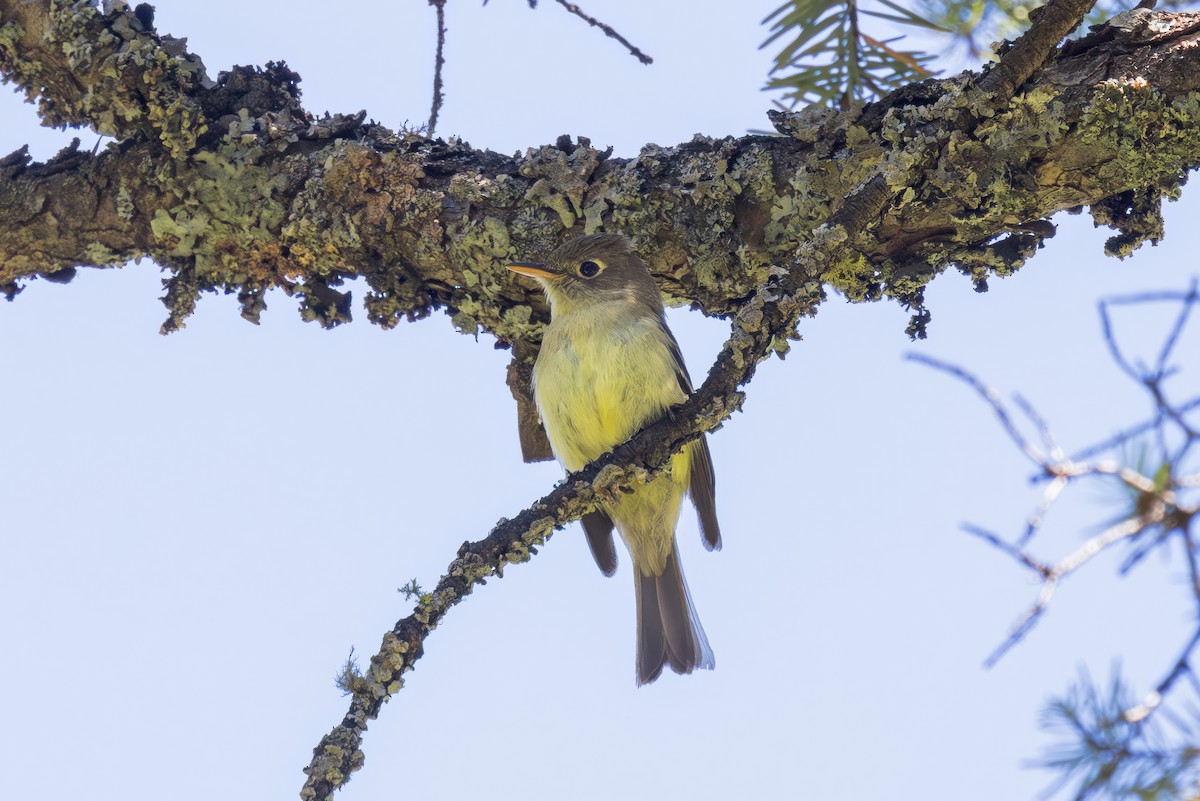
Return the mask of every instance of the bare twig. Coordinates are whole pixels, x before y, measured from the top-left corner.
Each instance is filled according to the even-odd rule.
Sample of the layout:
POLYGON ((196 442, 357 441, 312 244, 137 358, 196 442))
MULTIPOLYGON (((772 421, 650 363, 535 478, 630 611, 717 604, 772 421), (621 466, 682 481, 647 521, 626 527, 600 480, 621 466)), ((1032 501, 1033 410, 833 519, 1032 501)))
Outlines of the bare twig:
MULTIPOLYGON (((1159 715, 1182 730, 1188 730, 1182 718, 1166 704, 1168 694, 1183 680, 1200 695, 1200 683, 1190 661, 1200 644, 1200 555, 1193 526, 1200 513, 1191 489, 1200 486, 1200 475, 1178 475, 1187 465, 1192 448, 1200 442, 1200 436, 1184 415, 1200 406, 1200 397, 1175 405, 1165 395, 1163 384, 1177 372, 1170 363, 1200 297, 1195 279, 1187 292, 1146 293, 1103 301, 1099 306, 1103 335, 1110 354, 1122 372, 1145 389, 1155 405, 1152 418, 1081 451, 1074 459, 1067 457, 1044 420, 1028 402, 1018 396, 1014 402, 1037 429, 1045 455, 1018 430, 996 392, 965 370, 924 356, 908 356, 963 381, 990 405, 1009 437, 1041 470, 1038 480, 1051 479, 1023 533, 1012 543, 978 526, 963 525, 965 531, 980 538, 1041 578, 1041 587, 1034 602, 1017 621, 1009 634, 984 662, 990 667, 1027 636, 1046 611, 1063 580, 1082 569, 1098 555, 1126 541, 1134 546, 1118 567, 1123 575, 1142 562, 1149 553, 1177 539, 1183 548, 1190 588, 1197 610, 1198 624, 1171 667, 1139 703, 1120 710, 1120 717, 1129 725, 1111 747, 1131 758, 1158 752, 1145 748, 1150 717, 1159 715), (1073 481, 1089 478, 1117 478, 1131 493, 1128 513, 1055 563, 1042 562, 1027 550, 1050 507, 1073 481), (1117 339, 1110 307, 1164 301, 1179 303, 1180 307, 1151 368, 1125 354, 1117 339), (1093 460, 1148 435, 1154 434, 1153 455, 1144 466, 1139 458, 1138 469, 1109 460, 1093 460)), ((1096 736, 1090 725, 1064 705, 1059 710, 1079 741, 1091 748, 1096 736)), ((1102 770, 1089 776, 1077 797, 1081 798, 1106 785, 1111 777, 1102 770)))
POLYGON ((427 127, 426 135, 432 139, 435 132, 440 110, 444 101, 442 72, 444 64, 445 24, 445 0, 428 0, 428 4, 436 8, 437 37, 431 111, 427 127))
POLYGON ((1063 474, 1054 476, 1043 492, 1041 500, 1035 510, 1029 517, 1026 524, 1026 529, 1016 543, 1018 548, 1024 548, 1033 538, 1040 529, 1050 508, 1057 500, 1069 484, 1071 476, 1063 474))
POLYGON ((1125 712, 1124 717, 1131 722, 1141 722, 1148 718, 1151 713, 1157 709, 1179 679, 1186 675, 1194 675, 1189 662, 1192 653, 1200 644, 1200 627, 1198 627, 1182 650, 1181 654, 1171 669, 1141 703, 1125 712))
POLYGON ((1136 567, 1151 553, 1163 544, 1163 539, 1169 532, 1163 531, 1157 536, 1149 538, 1135 546, 1131 552, 1121 563, 1118 568, 1118 573, 1123 576, 1128 574, 1136 567))
POLYGON ((1000 400, 998 393, 975 376, 964 369, 919 353, 910 353, 905 356, 906 360, 918 362, 937 370, 950 374, 970 386, 992 409, 1008 436, 1028 458, 1036 464, 1043 466, 1048 464, 1047 459, 1017 428, 1000 400))
POLYGON ((985 666, 992 667, 1014 646, 1023 639, 1046 610, 1062 580, 1108 548, 1119 542, 1139 535, 1148 528, 1161 522, 1161 514, 1156 518, 1128 518, 1090 539, 1052 568, 1044 577, 1041 589, 1035 602, 1016 624, 1009 636, 985 661, 985 666))
POLYGON ((1145 376, 1143 372, 1136 369, 1126 360, 1116 339, 1114 330, 1108 309, 1109 305, 1114 305, 1109 301, 1102 301, 1099 305, 1103 337, 1114 363, 1129 377, 1136 382, 1144 383, 1145 376))
POLYGON ((1005 541, 995 533, 971 524, 962 524, 963 530, 982 539, 1038 574, 1041 578, 1046 579, 1053 573, 1053 568, 1037 560, 1017 547, 1005 541))
POLYGON ((1200 560, 1198 560, 1197 545, 1192 535, 1190 528, 1186 528, 1181 532, 1182 536, 1183 548, 1189 569, 1189 577, 1194 598, 1200 608, 1200 560))
POLYGON ((571 13, 586 21, 591 26, 598 27, 609 37, 615 39, 627 48, 632 55, 645 65, 649 65, 653 62, 652 58, 633 45, 612 27, 589 15, 576 4, 562 0, 557 0, 558 3, 571 13))
POLYGON ((1192 309, 1200 298, 1197 281, 1193 279, 1187 292, 1166 292, 1144 293, 1110 299, 1101 302, 1100 311, 1105 340, 1115 362, 1129 377, 1145 386, 1150 392, 1160 415, 1168 417, 1179 426, 1188 439, 1194 439, 1200 434, 1184 417, 1185 407, 1179 407, 1169 402, 1164 393, 1163 383, 1175 373, 1167 363, 1189 320, 1192 309), (1153 372, 1139 362, 1136 368, 1125 357, 1117 343, 1108 307, 1122 305, 1138 305, 1164 301, 1180 303, 1180 309, 1159 353, 1153 372))
MULTIPOLYGON (((1082 461, 1112 450, 1132 441, 1153 430, 1159 425, 1159 421, 1153 419, 1131 427, 1093 445, 1087 447, 1075 453, 1073 460, 1082 461)), ((1200 398, 1196 398, 1177 407, 1177 411, 1182 415, 1190 412, 1200 407, 1200 398)))
POLYGON ((1182 301, 1180 305, 1180 311, 1171 330, 1160 351, 1155 373, 1159 376, 1164 376, 1167 370, 1167 362, 1179 339, 1180 335, 1185 327, 1198 296, 1197 280, 1193 278, 1186 296, 1178 299, 1182 301))
POLYGON ((1045 421, 1028 400, 1019 394, 1015 394, 1013 399, 1014 403, 1036 428, 1043 445, 1047 450, 1049 458, 1056 462, 1061 461, 1065 458, 1065 454, 1057 443, 1045 421))

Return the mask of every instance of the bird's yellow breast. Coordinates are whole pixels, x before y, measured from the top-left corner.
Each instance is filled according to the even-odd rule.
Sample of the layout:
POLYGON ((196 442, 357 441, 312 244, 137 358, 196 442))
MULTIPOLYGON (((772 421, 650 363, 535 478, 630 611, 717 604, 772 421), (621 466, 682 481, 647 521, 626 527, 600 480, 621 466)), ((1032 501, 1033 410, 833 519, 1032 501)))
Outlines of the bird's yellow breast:
POLYGON ((554 319, 545 332, 541 351, 534 372, 534 393, 540 414, 556 456, 569 471, 574 471, 625 441, 649 422, 659 419, 667 408, 686 398, 678 382, 675 363, 667 336, 658 319, 645 313, 637 314, 627 302, 618 300, 575 309, 554 319))

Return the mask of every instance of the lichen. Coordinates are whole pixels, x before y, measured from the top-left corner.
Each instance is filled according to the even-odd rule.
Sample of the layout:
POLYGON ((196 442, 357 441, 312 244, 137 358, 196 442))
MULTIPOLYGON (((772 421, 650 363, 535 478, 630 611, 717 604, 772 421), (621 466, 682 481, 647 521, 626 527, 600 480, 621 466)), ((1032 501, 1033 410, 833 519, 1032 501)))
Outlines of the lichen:
POLYGON ((1082 146, 1102 147, 1116 152, 1116 158, 1101 167, 1097 180, 1115 183, 1130 176, 1138 176, 1137 186, 1093 205, 1093 217, 1098 224, 1115 228, 1120 232, 1106 243, 1106 254, 1124 258, 1147 241, 1158 242, 1162 236, 1161 198, 1175 198, 1187 175, 1175 166, 1200 147, 1200 94, 1192 92, 1169 101, 1156 89, 1141 79, 1106 81, 1099 96, 1085 109, 1080 122, 1082 146))
POLYGON ((89 263, 98 266, 113 266, 123 263, 124 259, 101 242, 90 242, 85 245, 84 251, 89 263))
POLYGON ((69 126, 86 120, 101 134, 119 137, 128 133, 130 125, 152 129, 171 159, 183 159, 194 151, 198 138, 208 130, 207 120, 188 92, 205 77, 197 59, 181 48, 170 48, 170 44, 178 41, 163 36, 163 44, 102 18, 94 5, 86 0, 56 1, 50 3, 45 46, 58 51, 88 90, 77 94, 41 92, 39 85, 53 85, 50 72, 58 66, 25 63, 23 80, 30 94, 37 92, 43 124, 69 126))
POLYGON ((121 184, 118 188, 116 203, 116 210, 119 219, 128 222, 133 219, 135 212, 135 205, 131 194, 127 186, 121 184))
POLYGON ((560 140, 556 145, 528 149, 520 167, 520 175, 532 182, 524 197, 525 201, 551 210, 557 215, 564 228, 572 228, 579 217, 584 215, 584 197, 589 188, 589 179, 605 156, 582 139, 576 146, 560 140))

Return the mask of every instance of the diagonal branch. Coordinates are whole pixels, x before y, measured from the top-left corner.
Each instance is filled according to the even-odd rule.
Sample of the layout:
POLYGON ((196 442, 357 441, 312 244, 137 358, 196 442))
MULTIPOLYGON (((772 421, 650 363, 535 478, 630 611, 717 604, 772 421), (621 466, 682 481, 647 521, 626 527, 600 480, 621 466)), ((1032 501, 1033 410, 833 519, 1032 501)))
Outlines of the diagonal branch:
POLYGON ((593 27, 598 27, 609 37, 618 41, 634 56, 643 64, 649 65, 653 62, 652 58, 633 45, 611 26, 591 16, 582 10, 577 4, 561 0, 556 1, 569 12, 585 21, 593 27))

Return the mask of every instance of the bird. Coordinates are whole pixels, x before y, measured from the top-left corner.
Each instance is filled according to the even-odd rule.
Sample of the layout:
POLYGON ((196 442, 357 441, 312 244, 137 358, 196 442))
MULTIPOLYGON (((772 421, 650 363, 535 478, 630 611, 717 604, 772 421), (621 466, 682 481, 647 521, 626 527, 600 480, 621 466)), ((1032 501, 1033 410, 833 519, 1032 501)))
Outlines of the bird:
MULTIPOLYGON (((693 392, 677 341, 667 327, 661 295, 644 261, 634 251, 630 239, 618 234, 590 234, 571 239, 552 251, 542 262, 510 262, 507 269, 536 279, 549 302, 551 314, 533 370, 533 396, 555 457, 567 472, 577 471, 661 418, 693 392)), ((722 547, 715 505, 715 477, 707 440, 702 435, 672 457, 667 468, 650 481, 602 502, 581 521, 592 556, 603 574, 612 577, 618 565, 613 535, 614 526, 632 558, 637 616, 636 682, 640 686, 657 680, 666 665, 679 675, 716 667, 714 656, 688 591, 674 534, 684 496, 689 495, 697 511, 703 543, 710 551, 722 547)))

